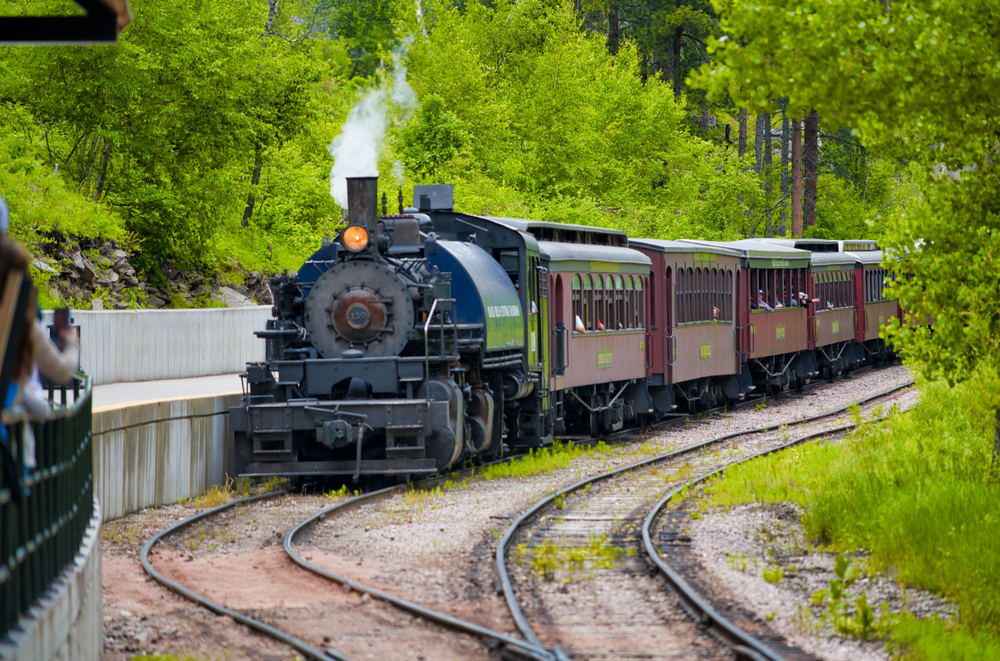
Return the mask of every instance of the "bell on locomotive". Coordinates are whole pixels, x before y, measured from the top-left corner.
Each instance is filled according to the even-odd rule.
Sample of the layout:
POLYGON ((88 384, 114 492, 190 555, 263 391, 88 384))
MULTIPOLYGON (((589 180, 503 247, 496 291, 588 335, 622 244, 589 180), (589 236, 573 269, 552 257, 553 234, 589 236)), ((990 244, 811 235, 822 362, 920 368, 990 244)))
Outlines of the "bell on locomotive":
POLYGON ((247 365, 242 403, 230 411, 236 476, 307 476, 418 475, 439 472, 495 442, 492 392, 485 384, 471 383, 462 366, 476 348, 475 330, 454 322, 451 276, 428 264, 426 251, 436 245, 429 216, 410 209, 396 214, 386 215, 384 195, 382 215, 378 215, 377 177, 348 178, 347 225, 334 240, 324 239, 323 245, 294 273, 269 278, 274 304, 266 329, 255 334, 267 341, 266 361, 247 365))

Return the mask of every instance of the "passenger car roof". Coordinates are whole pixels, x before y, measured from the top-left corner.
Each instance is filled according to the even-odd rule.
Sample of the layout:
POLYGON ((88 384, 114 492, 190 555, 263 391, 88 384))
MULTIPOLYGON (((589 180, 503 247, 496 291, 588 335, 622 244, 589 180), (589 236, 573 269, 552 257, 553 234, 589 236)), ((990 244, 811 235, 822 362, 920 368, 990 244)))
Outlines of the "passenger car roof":
MULTIPOLYGON (((626 245, 628 240, 627 234, 623 231, 602 227, 514 218, 485 216, 479 216, 485 219, 533 236, 539 241, 552 240, 559 242, 559 237, 564 236, 568 233, 588 233, 595 236, 606 238, 607 245, 626 245)), ((581 243, 577 241, 565 241, 571 243, 581 243)))
POLYGON ((827 266, 840 266, 847 265, 852 267, 859 261, 857 257, 854 253, 835 252, 821 252, 817 253, 812 253, 811 263, 814 270, 823 270, 822 267, 827 266))
POLYGON ((856 260, 867 266, 878 265, 882 262, 883 254, 881 250, 869 250, 858 252, 852 251, 849 253, 855 256, 856 260))
POLYGON ((807 250, 814 253, 835 252, 840 252, 840 242, 832 240, 809 238, 797 238, 793 239, 777 238, 757 238, 746 240, 778 246, 807 250))
POLYGON ((738 257, 742 255, 740 251, 717 244, 708 245, 703 243, 695 244, 694 242, 682 240, 676 241, 661 240, 657 239, 637 238, 639 239, 630 239, 629 246, 643 248, 666 253, 708 253, 738 257))
POLYGON ((757 239, 747 239, 730 242, 716 242, 689 240, 685 239, 681 242, 699 245, 715 246, 737 250, 744 258, 753 259, 788 260, 808 260, 812 253, 808 251, 785 246, 765 243, 757 239))
POLYGON ((647 273, 652 261, 644 254, 636 250, 624 247, 555 242, 551 241, 538 241, 539 253, 550 261, 549 269, 555 271, 589 271, 647 273))

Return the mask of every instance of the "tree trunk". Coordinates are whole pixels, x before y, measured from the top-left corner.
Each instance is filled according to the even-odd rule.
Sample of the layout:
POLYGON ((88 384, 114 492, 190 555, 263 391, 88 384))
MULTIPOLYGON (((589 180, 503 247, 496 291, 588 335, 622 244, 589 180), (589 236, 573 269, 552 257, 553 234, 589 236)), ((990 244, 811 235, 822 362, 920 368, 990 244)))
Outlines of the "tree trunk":
POLYGON ((611 4, 608 8, 608 26, 607 47, 610 54, 616 55, 619 49, 620 39, 619 8, 617 4, 611 4))
POLYGON ((764 114, 760 113, 756 115, 755 128, 755 143, 754 147, 755 155, 755 163, 754 168, 755 172, 759 174, 762 169, 764 138, 764 114))
POLYGON ((673 91, 675 98, 680 98, 682 91, 682 86, 683 82, 681 78, 681 46, 684 30, 683 26, 678 26, 675 30, 673 42, 673 91))
POLYGON ((268 17, 266 21, 263 36, 263 45, 266 49, 268 39, 271 34, 278 8, 279 0, 269 0, 269 6, 268 17))
POLYGON ((739 108, 739 149, 738 154, 741 159, 745 156, 747 149, 747 112, 746 108, 739 108))
POLYGON ((800 121, 796 120, 792 122, 791 146, 792 150, 792 232, 792 238, 801 236, 803 231, 802 208, 802 130, 800 121))
POLYGON ((104 145, 101 155, 99 166, 99 170, 95 185, 95 191, 92 198, 95 202, 99 200, 104 190, 109 159, 111 151, 111 144, 109 140, 104 145))
POLYGON ((765 192, 767 200, 767 208, 765 220, 765 236, 769 237, 773 236, 771 203, 772 187, 771 179, 772 161, 772 146, 771 123, 771 117, 770 113, 763 114, 763 131, 764 135, 763 160, 763 169, 765 177, 765 192))
POLYGON ((787 114, 787 100, 782 110, 781 145, 781 194, 783 201, 780 207, 780 223, 779 232, 781 236, 785 236, 787 232, 787 197, 789 193, 789 172, 790 130, 787 114))
POLYGON ((991 469, 991 473, 994 480, 996 480, 998 476, 998 470, 1000 470, 999 462, 1000 464, 1000 408, 997 408, 995 412, 995 421, 996 425, 994 433, 994 445, 991 469))
POLYGON ((804 228, 813 227, 816 221, 818 174, 818 142, 819 132, 818 127, 819 117, 816 111, 812 109, 805 123, 804 184, 803 217, 804 228))
POLYGON ((262 166, 262 148, 258 145, 255 156, 255 164, 252 176, 252 184, 250 192, 248 195, 247 204, 243 216, 241 224, 242 227, 248 227, 253 213, 255 202, 255 192, 259 183, 262 166))
POLYGON ((94 164, 96 160, 98 151, 100 148, 102 140, 100 136, 93 138, 90 148, 84 158, 85 170, 79 181, 79 191, 89 191, 91 178, 94 164))

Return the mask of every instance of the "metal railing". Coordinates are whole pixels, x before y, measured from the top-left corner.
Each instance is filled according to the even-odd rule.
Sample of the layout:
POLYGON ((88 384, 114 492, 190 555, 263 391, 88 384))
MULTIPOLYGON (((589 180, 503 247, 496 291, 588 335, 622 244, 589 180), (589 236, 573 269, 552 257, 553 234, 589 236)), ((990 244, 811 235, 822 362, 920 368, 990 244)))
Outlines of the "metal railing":
POLYGON ((0 459, 4 464, 0 477, 0 639, 7 640, 10 632, 18 629, 20 618, 60 580, 60 576, 76 557, 93 513, 92 392, 89 377, 79 373, 69 387, 56 386, 47 390, 53 411, 43 420, 29 420, 26 414, 8 410, 2 412, 2 422, 8 433, 0 459), (36 467, 25 470, 25 441, 26 425, 34 435, 36 467))

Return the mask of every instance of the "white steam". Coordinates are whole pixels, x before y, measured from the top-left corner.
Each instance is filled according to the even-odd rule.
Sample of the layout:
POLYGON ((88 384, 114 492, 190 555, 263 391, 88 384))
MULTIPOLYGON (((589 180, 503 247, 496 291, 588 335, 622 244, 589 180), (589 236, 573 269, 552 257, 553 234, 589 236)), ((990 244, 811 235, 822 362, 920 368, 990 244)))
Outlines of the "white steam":
POLYGON ((401 160, 395 160, 392 167, 394 179, 398 185, 402 185, 404 182, 404 166, 401 160))
MULTIPOLYGON (((388 95, 384 89, 373 90, 366 94, 350 111, 340 134, 333 141, 328 148, 335 161, 330 173, 331 195, 339 206, 346 210, 348 205, 346 177, 378 176, 378 159, 386 129, 389 106, 386 100, 391 100, 405 120, 416 106, 416 93, 406 80, 406 67, 403 59, 413 40, 409 35, 393 53, 394 69, 391 89, 388 95)), ((402 179, 401 167, 396 179, 402 179)))

